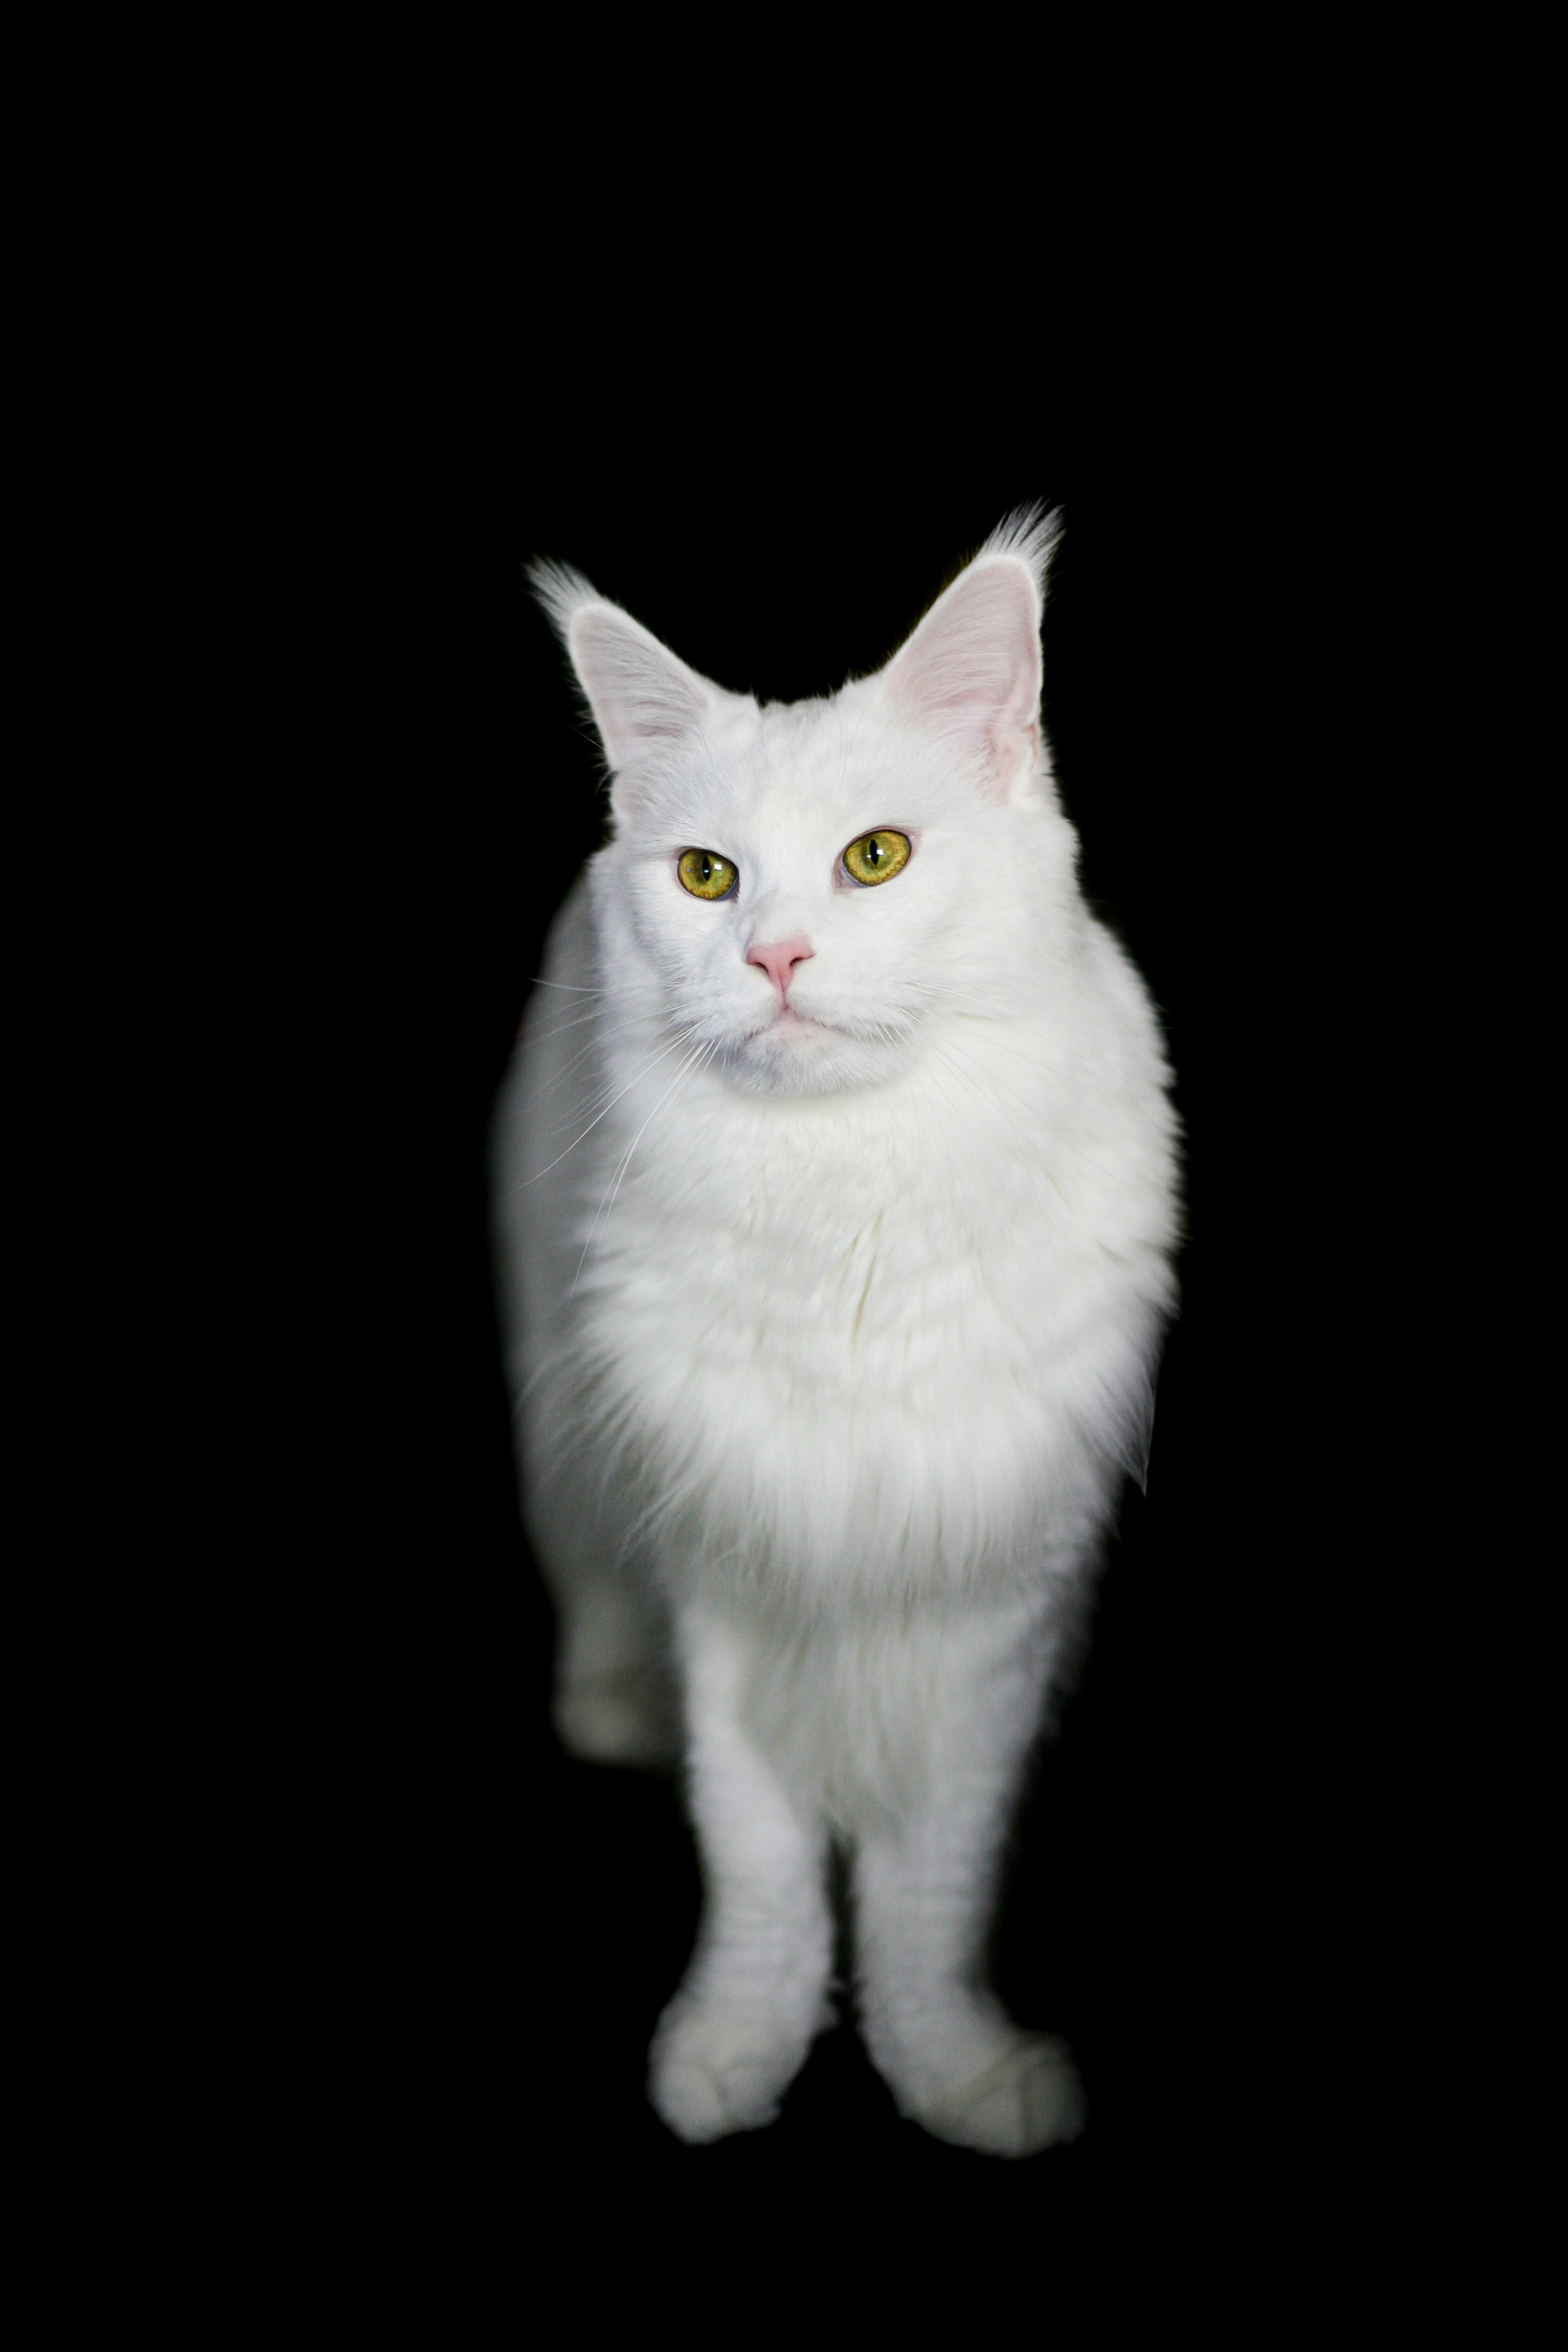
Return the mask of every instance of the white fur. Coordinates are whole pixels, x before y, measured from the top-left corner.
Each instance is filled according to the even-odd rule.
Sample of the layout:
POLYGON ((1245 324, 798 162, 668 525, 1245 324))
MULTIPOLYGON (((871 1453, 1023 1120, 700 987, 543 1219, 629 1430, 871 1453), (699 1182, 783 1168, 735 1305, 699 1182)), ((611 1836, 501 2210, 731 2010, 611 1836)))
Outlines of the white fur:
POLYGON ((500 1118, 497 1201, 529 1525, 562 1613, 556 1724, 577 1753, 642 1762, 671 1744, 678 1708, 709 1895, 697 1957, 655 2040, 650 2095, 673 2130, 694 2140, 768 2122, 829 2009, 828 1840, 851 1850, 862 2028, 901 2109, 946 2139, 1011 2155, 1073 2136, 1082 2107, 1066 2055, 1009 2023, 977 1974, 999 1853, 1027 1752, 1068 1648, 1123 1474, 1142 1478, 1176 1231, 1174 1127, 1157 1022, 1131 964, 1084 905, 1040 722, 1039 631, 1051 527, 1031 514, 1004 525, 883 671, 822 701, 764 707, 703 680, 571 572, 536 574, 589 700, 611 767, 614 831, 558 919, 500 1118), (844 847, 874 827, 901 830, 916 845, 904 871, 868 889, 842 869, 844 847), (704 903, 681 888, 675 865, 689 846, 718 851, 740 870, 735 897, 704 903), (788 995, 793 1024, 749 943, 806 940, 788 995))

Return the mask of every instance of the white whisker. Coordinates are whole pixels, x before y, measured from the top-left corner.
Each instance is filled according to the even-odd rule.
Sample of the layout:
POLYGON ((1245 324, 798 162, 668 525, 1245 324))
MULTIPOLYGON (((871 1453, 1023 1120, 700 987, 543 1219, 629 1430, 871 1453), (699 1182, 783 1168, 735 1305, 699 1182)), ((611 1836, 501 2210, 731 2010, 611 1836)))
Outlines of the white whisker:
POLYGON ((589 1251, 602 1218, 611 1210, 637 1145, 660 1108, 692 1068, 710 1053, 715 1041, 704 1040, 691 1053, 647 1115, 628 1146, 616 1171, 611 1187, 601 1203, 584 1245, 569 1298, 574 1297, 589 1251))
POLYGON ((615 1092, 568 1146, 544 1167, 512 1190, 527 1189, 560 1164, 585 1138, 616 1104, 651 1069, 687 1042, 692 1033, 689 1029, 655 1055, 615 1092))

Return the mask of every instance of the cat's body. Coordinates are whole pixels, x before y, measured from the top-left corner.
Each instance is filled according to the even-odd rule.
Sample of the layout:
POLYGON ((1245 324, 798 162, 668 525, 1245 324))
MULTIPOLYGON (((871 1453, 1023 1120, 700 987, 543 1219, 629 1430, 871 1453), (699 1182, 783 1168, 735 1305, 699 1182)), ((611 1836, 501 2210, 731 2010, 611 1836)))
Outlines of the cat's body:
POLYGON ((999 1854, 1028 1749, 1068 1654, 1122 1475, 1142 1473, 1175 1229, 1173 1122, 1156 1023, 1134 971, 1083 904, 1038 723, 1038 628, 1047 534, 1026 525, 997 535, 884 672, 823 703, 764 708, 710 688, 570 574, 543 579, 610 754, 616 829, 560 916, 499 1121, 498 1201, 528 1521, 561 1612, 557 1726, 578 1753, 636 1762, 682 1750, 709 1892, 697 1956, 655 2040, 651 2095, 673 2129, 696 2139, 767 2121, 824 2020, 833 1935, 824 1871, 830 1839, 850 1856, 862 2029, 901 2109, 947 2138, 1014 2154, 1072 2135, 1080 2104, 1065 2055, 1007 2021, 977 1976, 999 1854), (902 846, 903 866, 865 887, 844 858, 865 841, 902 846), (704 903, 677 861, 699 848, 731 890, 704 903))

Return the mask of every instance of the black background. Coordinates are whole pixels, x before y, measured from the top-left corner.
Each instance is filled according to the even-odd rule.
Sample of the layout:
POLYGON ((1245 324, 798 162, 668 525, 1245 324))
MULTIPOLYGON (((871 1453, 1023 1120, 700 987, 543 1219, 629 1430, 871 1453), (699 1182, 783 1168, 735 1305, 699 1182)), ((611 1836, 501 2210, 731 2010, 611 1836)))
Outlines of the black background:
POLYGON ((1323 632, 1303 637, 1295 536, 1304 479, 1227 415, 1155 438, 1136 398, 1073 417, 1030 395, 972 420, 850 421, 792 440, 787 400, 748 434, 640 435, 562 401, 501 415, 491 385, 470 411, 448 389, 411 475, 385 441, 384 492, 343 506, 298 608, 293 653, 329 708, 289 814, 319 855, 318 904, 298 943, 312 1003, 284 1090, 310 1107, 281 1160, 316 1245, 294 1441, 310 1471, 283 1576, 264 1602, 290 1661, 269 1759, 291 1801, 277 1862, 286 1924, 267 1929, 304 2032, 326 2170, 384 2179, 497 2244, 542 2166, 565 2202, 613 2195, 626 2210, 724 2212, 738 2231, 789 2203, 818 2219, 879 2185, 917 2233, 935 2216, 1075 2263, 1126 2228, 1145 2263, 1172 2217, 1260 2231, 1289 2205, 1302 2146, 1322 2131, 1342 1906, 1323 1898, 1324 1790, 1312 1502, 1280 1433, 1300 1412, 1319 1298, 1299 1209, 1313 1157, 1313 1059, 1291 843, 1316 751, 1308 717, 1323 632), (646 2042, 691 1948, 699 1884, 675 1787, 566 1759, 547 1728, 551 1619, 519 1528, 490 1286, 483 1163, 488 1120, 550 919, 605 822, 596 751, 521 566, 535 553, 569 561, 716 681, 774 699, 826 691, 882 662, 953 570, 1014 505, 1040 499, 1064 513, 1046 622, 1046 719, 1089 894, 1127 940, 1164 1016, 1188 1143, 1183 1307, 1163 1362, 1147 1498, 1130 1489, 1100 1594, 1089 1666, 1025 1808, 995 1940, 997 1980, 1021 2019, 1067 2034, 1083 2067, 1092 2121, 1080 2144, 1011 2167, 942 2147, 899 2121, 847 2024, 820 2042, 773 2129, 695 2151, 669 2137, 644 2100, 646 2042))

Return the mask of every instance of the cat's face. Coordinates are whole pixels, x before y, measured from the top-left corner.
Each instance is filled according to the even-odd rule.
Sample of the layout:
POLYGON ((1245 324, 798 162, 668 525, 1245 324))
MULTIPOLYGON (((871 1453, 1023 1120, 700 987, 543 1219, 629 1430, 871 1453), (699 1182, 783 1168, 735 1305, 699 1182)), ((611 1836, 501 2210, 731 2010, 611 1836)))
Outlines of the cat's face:
POLYGON ((933 1020, 1009 1010, 1069 891, 1073 845, 1049 786, 1039 720, 1039 573, 1049 544, 1038 528, 976 558, 883 673, 822 702, 762 707, 700 679, 636 624, 568 575, 542 575, 612 761, 615 839, 595 862, 593 888, 608 983, 617 1001, 647 1008, 732 1081, 760 1093, 818 1094, 877 1083, 907 1065, 933 1020))
POLYGON ((753 1091, 828 1092, 879 1080, 904 1064, 923 1028, 937 1013, 989 1011, 1018 969, 1019 931, 1043 914, 1041 806, 990 804, 935 747, 886 722, 869 688, 853 688, 830 702, 731 714, 721 743, 691 747, 677 773, 626 813, 595 883, 616 991, 648 989, 676 1027, 714 1046, 713 1065, 753 1091))

